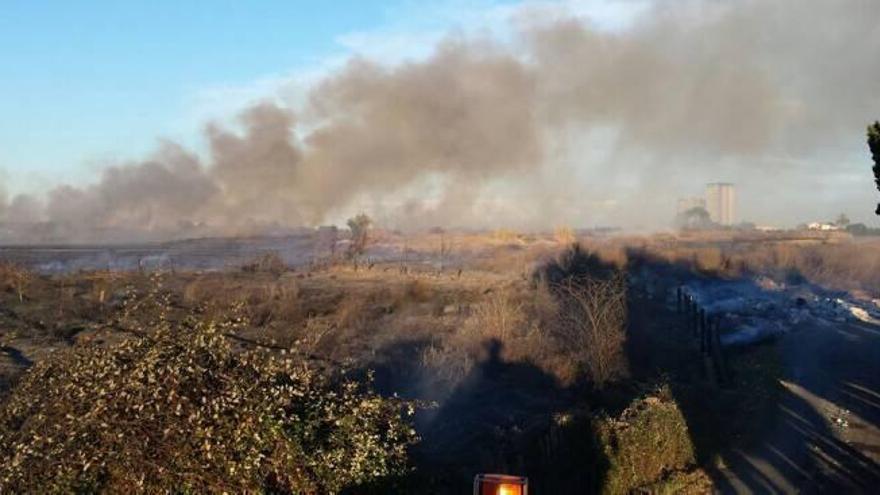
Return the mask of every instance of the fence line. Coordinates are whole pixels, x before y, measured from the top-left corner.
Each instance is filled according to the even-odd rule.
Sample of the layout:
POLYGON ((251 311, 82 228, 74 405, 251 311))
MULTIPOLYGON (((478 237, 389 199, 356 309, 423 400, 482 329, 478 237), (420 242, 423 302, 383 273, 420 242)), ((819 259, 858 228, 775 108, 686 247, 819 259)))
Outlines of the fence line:
POLYGON ((729 378, 729 372, 720 339, 720 334, 722 323, 721 315, 713 315, 700 306, 695 297, 687 292, 683 287, 677 287, 676 292, 676 311, 683 317, 687 330, 699 343, 700 354, 710 360, 713 371, 719 385, 727 385, 729 378))

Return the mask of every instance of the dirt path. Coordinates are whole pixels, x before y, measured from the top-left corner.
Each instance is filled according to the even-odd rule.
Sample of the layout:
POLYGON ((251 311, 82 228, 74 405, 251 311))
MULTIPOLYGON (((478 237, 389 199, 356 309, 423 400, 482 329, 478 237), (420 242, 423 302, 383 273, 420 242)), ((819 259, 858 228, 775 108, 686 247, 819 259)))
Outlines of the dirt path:
POLYGON ((759 442, 748 448, 727 452, 722 455, 724 466, 716 473, 715 480, 720 493, 877 493, 880 488, 880 326, 848 323, 818 324, 811 325, 785 335, 777 343, 784 369, 781 397, 772 422, 754 427, 766 429, 759 442))

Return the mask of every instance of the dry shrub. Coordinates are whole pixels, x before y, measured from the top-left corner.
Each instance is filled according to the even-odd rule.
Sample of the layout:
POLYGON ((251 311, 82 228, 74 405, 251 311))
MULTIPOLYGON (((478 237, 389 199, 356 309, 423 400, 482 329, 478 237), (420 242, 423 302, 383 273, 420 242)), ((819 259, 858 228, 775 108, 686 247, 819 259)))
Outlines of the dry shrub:
MULTIPOLYGON (((691 469, 695 463, 695 454, 685 419, 675 402, 670 399, 670 391, 663 387, 658 395, 635 401, 617 418, 608 418, 598 421, 597 428, 609 466, 602 492, 608 494, 625 494, 637 492, 642 488, 655 483, 667 474, 691 469)), ((651 493, 663 492, 664 488, 655 486, 651 493)))
POLYGON ((230 307, 242 303, 244 314, 254 326, 264 326, 276 321, 288 323, 299 323, 303 314, 298 285, 293 278, 283 277, 270 280, 263 278, 248 279, 240 281, 223 275, 208 275, 197 278, 186 285, 182 292, 184 302, 200 307, 206 314, 214 316, 224 314, 230 307))
POLYGON ((589 278, 569 279, 556 286, 560 301, 559 321, 555 332, 581 368, 586 370, 593 384, 600 388, 609 382, 624 377, 627 371, 624 347, 626 336, 626 284, 622 274, 618 273, 607 279, 589 278))
POLYGON ((359 294, 348 294, 339 304, 335 314, 336 326, 342 329, 356 331, 365 327, 370 318, 370 310, 371 306, 369 297, 359 294))
POLYGON ((77 311, 78 307, 75 298, 76 294, 75 279, 71 276, 63 276, 56 280, 55 295, 56 318, 61 319, 66 317, 75 316, 79 312, 81 316, 82 311, 77 311))
POLYGON ((655 246, 633 251, 640 257, 647 257, 653 260, 682 266, 696 274, 719 276, 733 275, 728 269, 733 266, 730 255, 718 247, 689 247, 676 245, 659 248, 655 246))
POLYGON ((625 269, 629 261, 626 248, 624 246, 616 245, 601 245, 594 248, 594 250, 597 255, 603 262, 620 270, 625 269))
MULTIPOLYGON (((600 388, 609 382, 625 377, 627 370, 624 348, 626 332, 626 283, 620 271, 602 268, 601 273, 609 277, 604 279, 581 276, 577 278, 561 278, 569 272, 562 269, 550 277, 560 276, 561 281, 553 285, 541 276, 532 288, 524 283, 516 283, 490 290, 475 304, 469 317, 450 335, 438 337, 422 354, 422 364, 435 374, 453 385, 467 374, 475 363, 485 358, 485 343, 493 340, 501 344, 502 357, 508 361, 527 362, 554 376, 561 384, 570 384, 584 377, 600 388)), ((567 269, 575 266, 586 273, 596 273, 591 261, 566 264, 567 269)))
POLYGON ((514 338, 522 335, 526 325, 525 303, 510 290, 497 290, 490 293, 484 302, 476 307, 473 315, 466 324, 466 330, 481 340, 496 339, 503 343, 507 343, 514 338))
POLYGON ((461 325, 456 326, 447 334, 434 334, 433 343, 422 352, 422 365, 446 386, 452 388, 468 375, 475 364, 486 359, 487 343, 494 341, 500 344, 501 353, 504 360, 514 362, 526 362, 555 377, 562 384, 571 384, 579 377, 580 361, 574 357, 572 350, 552 330, 557 321, 559 306, 555 298, 546 287, 530 288, 521 283, 507 287, 495 289, 474 305, 470 314, 461 325))
POLYGON ((508 229, 498 229, 492 232, 491 237, 495 241, 507 244, 516 243, 522 243, 522 236, 518 232, 508 229))
POLYGON ((407 299, 416 302, 422 303, 431 301, 435 295, 435 291, 431 284, 424 280, 420 279, 415 279, 408 282, 405 287, 405 295, 407 299))
POLYGON ((150 279, 139 274, 134 276, 106 271, 97 271, 93 272, 83 272, 73 276, 64 276, 53 280, 56 293, 54 299, 58 306, 58 315, 65 317, 79 319, 85 321, 95 321, 112 314, 112 310, 118 309, 122 294, 127 286, 132 285, 140 281, 150 279))
POLYGON ((552 326, 555 321, 559 311, 559 303, 551 288, 544 280, 535 285, 534 289, 528 296, 529 303, 527 307, 530 313, 530 316, 540 328, 548 328, 552 326))
POLYGON ((575 244, 558 254, 555 259, 548 261, 535 271, 532 278, 539 283, 545 283, 551 286, 556 286, 568 280, 586 278, 607 279, 620 271, 614 266, 602 259, 595 251, 585 249, 581 244, 575 244))
POLYGON ((377 294, 353 292, 347 294, 336 304, 334 312, 325 318, 313 318, 307 322, 312 328, 306 327, 304 338, 313 338, 311 348, 319 354, 343 358, 350 357, 353 342, 362 342, 373 337, 373 332, 368 332, 374 327, 370 324, 383 313, 382 305, 376 302, 377 294))
POLYGON ((880 278, 880 241, 858 241, 835 243, 826 243, 787 241, 768 241, 761 243, 756 242, 740 245, 725 245, 701 247, 688 247, 672 242, 662 245, 650 245, 646 249, 650 254, 663 261, 680 264, 695 272, 730 277, 765 275, 777 280, 792 283, 811 282, 842 290, 862 289, 879 296, 880 278))
POLYGON ((436 335, 433 343, 422 352, 421 362, 443 386, 450 390, 468 375, 476 363, 485 358, 485 343, 492 340, 498 341, 506 358, 516 360, 531 352, 522 345, 527 332, 528 318, 524 301, 512 288, 494 290, 474 308, 473 312, 464 322, 448 335, 436 335))
POLYGON ((221 297, 227 299, 226 283, 219 277, 207 275, 195 278, 184 286, 181 293, 183 301, 190 305, 201 305, 216 304, 221 297))
MULTIPOLYGON (((594 250, 587 250, 579 244, 575 244, 537 270, 533 277, 538 288, 545 286, 556 300, 553 305, 543 302, 546 307, 555 309, 556 315, 552 322, 542 325, 549 330, 569 363, 569 368, 577 368, 576 374, 585 374, 599 389, 611 381, 624 377, 627 371, 624 349, 626 334, 626 303, 627 289, 625 277, 619 267, 605 260, 594 250)), ((535 299, 539 303, 547 297, 535 299)))
POLYGON ((790 283, 811 282, 842 290, 862 289, 880 295, 876 288, 880 286, 880 243, 870 241, 835 244, 796 244, 792 243, 760 245, 747 250, 728 253, 733 270, 727 270, 730 275, 749 274, 759 274, 790 283))
POLYGON ((181 327, 160 319, 137 336, 109 348, 85 347, 60 352, 33 367, 0 409, 0 492, 18 493, 55 492, 174 493, 332 493, 405 472, 407 447, 416 440, 414 431, 402 415, 411 405, 378 396, 365 385, 339 377, 331 379, 290 358, 279 358, 263 350, 234 351, 223 334, 231 330, 224 325, 192 320, 181 327))
POLYGON ((525 309, 527 315, 526 330, 523 337, 513 342, 508 354, 514 358, 529 362, 555 377, 561 385, 572 385, 580 378, 583 368, 579 350, 570 347, 566 341, 560 337, 556 331, 562 306, 547 284, 542 283, 528 293, 525 309))
MULTIPOLYGON (((861 289, 876 292, 880 282, 880 243, 858 243, 793 246, 774 246, 771 257, 774 263, 771 267, 763 267, 763 271, 777 274, 789 279, 799 278, 841 289, 861 289)), ((752 265, 759 265, 747 255, 743 256, 752 265)))
POLYGON ((243 271, 251 273, 268 273, 277 276, 279 276, 287 270, 287 267, 280 255, 276 252, 268 252, 258 257, 249 263, 245 264, 242 268, 243 271))
POLYGON ((725 266, 722 254, 721 249, 713 247, 696 250, 693 255, 693 263, 695 267, 699 272, 711 274, 719 274, 725 266))
POLYGON ((301 337, 296 343, 299 349, 308 355, 313 355, 320 347, 325 337, 332 332, 335 328, 333 324, 325 319, 313 318, 306 319, 306 322, 301 337))
POLYGON ((573 230, 569 227, 565 226, 559 226, 554 231, 554 240, 559 244, 565 246, 569 246, 575 243, 577 239, 575 234, 573 230))
POLYGON ((110 300, 113 296, 113 292, 117 287, 117 285, 122 278, 119 274, 109 271, 97 271, 89 274, 85 277, 90 284, 90 289, 87 298, 95 304, 103 308, 110 300))
POLYGON ((246 313, 252 323, 257 326, 264 326, 274 321, 279 321, 287 323, 297 323, 301 318, 302 313, 298 286, 292 280, 287 283, 271 282, 255 287, 246 294, 246 313))
POLYGON ((478 270, 499 274, 520 273, 531 261, 532 256, 522 246, 512 244, 503 246, 496 247, 488 251, 485 256, 475 262, 472 268, 478 270))
POLYGON ((469 346, 461 346, 461 342, 446 340, 433 344, 424 349, 421 356, 421 363, 423 367, 431 371, 434 379, 439 381, 444 390, 451 390, 465 379, 471 371, 477 360, 469 346))
POLYGON ((27 287, 33 278, 30 272, 26 269, 13 263, 3 262, 0 265, 0 290, 7 292, 14 292, 18 298, 20 303, 24 301, 25 291, 27 287))

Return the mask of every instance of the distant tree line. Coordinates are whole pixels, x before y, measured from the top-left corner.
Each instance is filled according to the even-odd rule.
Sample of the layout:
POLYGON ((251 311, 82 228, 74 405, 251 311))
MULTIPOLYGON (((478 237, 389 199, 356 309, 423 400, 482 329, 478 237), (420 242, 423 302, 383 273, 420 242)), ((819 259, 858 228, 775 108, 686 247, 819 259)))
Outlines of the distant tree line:
POLYGON ((679 229, 688 230, 706 230, 718 227, 711 219, 710 215, 706 209, 699 206, 695 206, 678 214, 675 220, 675 224, 679 229))
POLYGON ((862 223, 856 223, 845 226, 847 232, 855 236, 880 236, 880 228, 873 228, 869 227, 862 223))

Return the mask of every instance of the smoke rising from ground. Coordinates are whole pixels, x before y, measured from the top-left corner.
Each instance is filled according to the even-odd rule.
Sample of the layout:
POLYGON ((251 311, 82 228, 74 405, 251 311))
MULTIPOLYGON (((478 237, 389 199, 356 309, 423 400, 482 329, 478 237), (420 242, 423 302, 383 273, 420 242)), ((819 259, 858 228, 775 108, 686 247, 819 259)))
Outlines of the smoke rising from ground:
POLYGON ((859 161, 865 123, 880 116, 880 3, 874 0, 660 1, 624 31, 601 31, 580 20, 565 17, 544 21, 534 14, 516 24, 519 33, 511 43, 455 35, 439 45, 428 59, 390 67, 357 57, 313 87, 303 108, 289 109, 274 103, 259 103, 240 112, 240 131, 207 125, 208 156, 204 159, 174 143, 163 143, 149 160, 111 166, 89 187, 61 186, 39 197, 0 195, 0 216, 11 222, 51 221, 43 235, 58 239, 86 239, 111 230, 135 237, 179 237, 209 233, 253 233, 277 226, 317 225, 364 207, 390 225, 405 227, 503 225, 548 228, 555 224, 592 225, 599 223, 667 226, 676 196, 698 193, 706 180, 731 180, 741 185, 744 215, 758 221, 792 221, 838 208, 873 207, 871 179, 865 172, 863 185, 853 179, 870 168, 859 161), (819 197, 811 196, 817 184, 849 188, 819 197))

